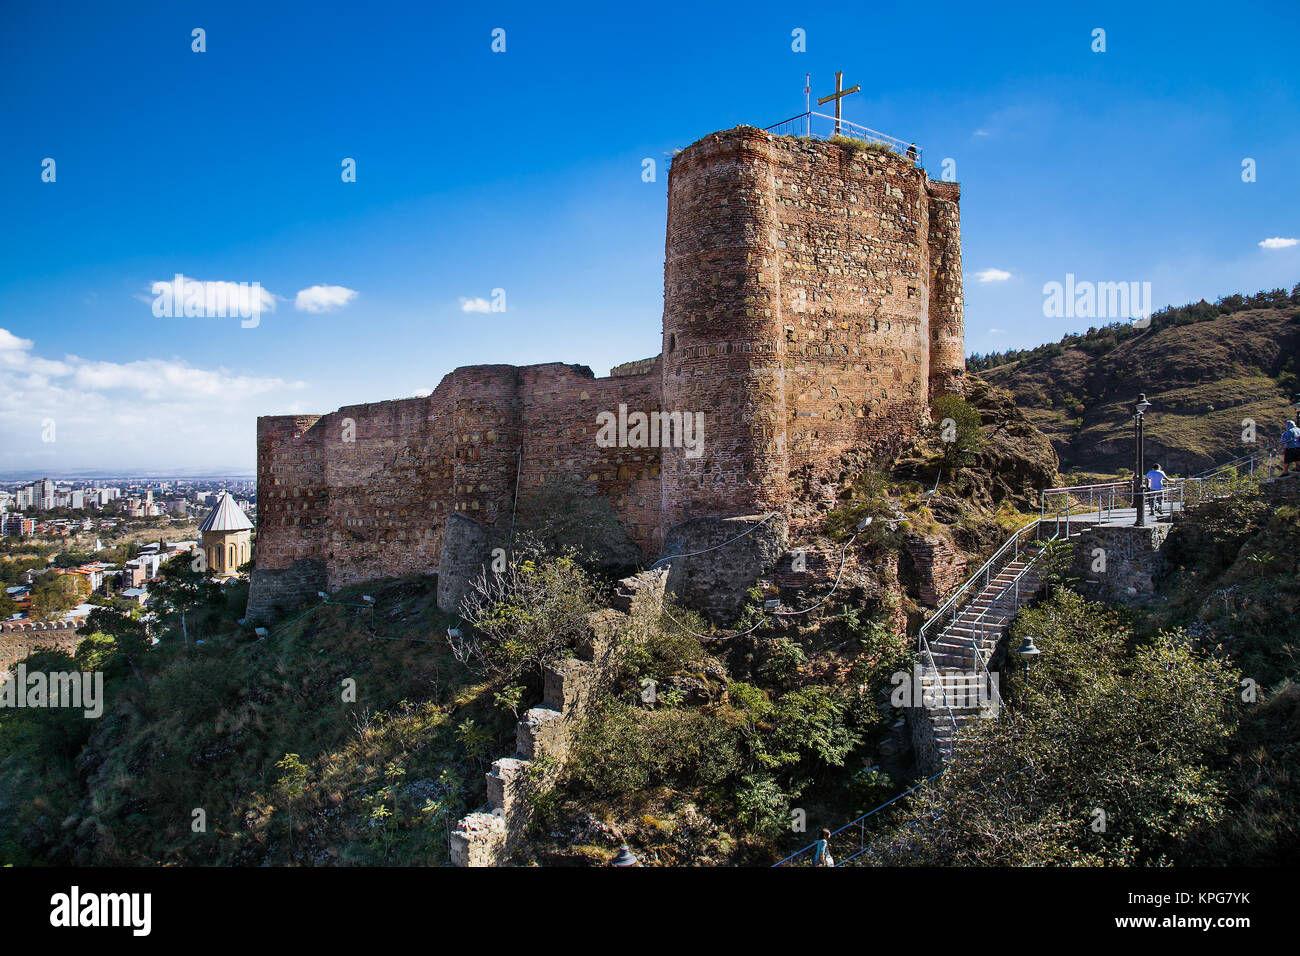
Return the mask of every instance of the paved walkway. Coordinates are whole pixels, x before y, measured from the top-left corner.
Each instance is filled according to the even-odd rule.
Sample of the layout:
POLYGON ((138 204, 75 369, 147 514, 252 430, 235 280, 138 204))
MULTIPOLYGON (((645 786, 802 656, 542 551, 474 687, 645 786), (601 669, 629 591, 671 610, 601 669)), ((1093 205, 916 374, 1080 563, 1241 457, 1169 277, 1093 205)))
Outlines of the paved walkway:
MULTIPOLYGON (((1071 526, 1076 523, 1098 525, 1105 527, 1127 527, 1136 525, 1136 509, 1132 507, 1103 510, 1100 515, 1097 511, 1082 512, 1069 515, 1069 520, 1071 526)), ((1157 514, 1149 508, 1146 517, 1146 524, 1169 523, 1172 515, 1180 513, 1182 509, 1182 502, 1174 502, 1157 514)), ((1066 518, 1060 517, 1057 521, 1064 525, 1066 518)))

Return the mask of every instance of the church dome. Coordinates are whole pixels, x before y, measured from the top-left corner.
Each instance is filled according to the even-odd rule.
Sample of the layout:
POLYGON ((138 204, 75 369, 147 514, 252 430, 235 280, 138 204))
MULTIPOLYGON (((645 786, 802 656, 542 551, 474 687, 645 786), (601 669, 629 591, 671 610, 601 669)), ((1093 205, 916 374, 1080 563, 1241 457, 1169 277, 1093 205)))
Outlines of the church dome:
POLYGON ((217 504, 207 516, 199 527, 199 532, 229 532, 253 529, 252 524, 242 510, 236 505, 234 500, 228 492, 222 492, 217 504))

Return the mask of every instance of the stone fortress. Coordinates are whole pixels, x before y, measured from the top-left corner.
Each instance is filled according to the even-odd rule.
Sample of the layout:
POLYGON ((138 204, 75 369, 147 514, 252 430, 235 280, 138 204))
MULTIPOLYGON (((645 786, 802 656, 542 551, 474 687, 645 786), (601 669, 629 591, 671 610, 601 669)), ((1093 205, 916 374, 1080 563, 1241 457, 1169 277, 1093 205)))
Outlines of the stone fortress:
POLYGON ((261 417, 257 426, 258 528, 248 618, 265 621, 305 597, 380 576, 439 572, 439 603, 453 611, 467 577, 512 525, 517 499, 560 479, 582 496, 604 497, 623 526, 627 539, 646 559, 693 539, 674 532, 686 522, 776 512, 789 519, 799 482, 836 471, 846 451, 885 454, 919 433, 934 395, 960 389, 965 368, 958 184, 931 180, 913 160, 894 151, 770 133, 744 126, 706 136, 674 156, 669 177, 661 354, 616 367, 602 379, 580 364, 468 366, 447 374, 430 396, 344 407, 330 414, 261 417), (703 416, 703 444, 693 449, 665 439, 658 448, 597 441, 602 413, 615 414, 638 412, 703 416))

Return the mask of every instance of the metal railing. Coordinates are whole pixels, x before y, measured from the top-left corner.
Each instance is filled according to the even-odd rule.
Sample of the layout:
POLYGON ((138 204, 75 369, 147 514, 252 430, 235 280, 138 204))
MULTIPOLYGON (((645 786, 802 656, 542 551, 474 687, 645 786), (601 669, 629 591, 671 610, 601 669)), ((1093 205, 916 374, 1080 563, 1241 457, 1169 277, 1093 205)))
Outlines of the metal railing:
POLYGON ((918 633, 918 650, 927 637, 946 627, 974 597, 978 596, 1007 565, 1019 559, 1022 551, 1030 542, 1039 540, 1042 524, 1042 517, 1030 521, 1015 532, 980 568, 967 578, 921 626, 918 633))
POLYGON ((836 135, 835 124, 839 125, 838 135, 883 147, 913 161, 916 166, 922 165, 922 153, 920 148, 913 144, 848 121, 815 111, 807 111, 764 129, 772 134, 822 139, 830 139, 836 135))
POLYGON ((925 682, 927 674, 932 674, 938 687, 942 705, 948 716, 954 740, 959 726, 941 673, 934 659, 932 651, 922 635, 919 644, 919 651, 928 661, 929 665, 928 670, 922 669, 920 675, 920 687, 914 689, 921 693, 921 702, 924 707, 927 701, 927 696, 925 690, 925 682))
POLYGON ((1029 572, 1040 564, 1049 550, 1048 545, 1061 539, 1059 529, 1033 553, 1025 564, 1016 574, 1012 581, 1007 583, 996 595, 991 596, 988 604, 969 625, 974 661, 978 670, 982 670, 984 677, 996 698, 997 713, 1001 714, 1003 702, 999 691, 987 666, 987 661, 992 659, 992 653, 985 657, 988 640, 988 614, 996 607, 1000 611, 1009 611, 1009 617, 1014 617, 1022 605, 1030 600, 1037 592, 1037 588, 1021 602, 1021 582, 1029 572), (999 605, 1010 591, 1012 600, 1009 607, 1005 604, 999 605))
POLYGON ((1073 516, 1097 513, 1099 523, 1117 511, 1134 507, 1134 484, 1132 480, 1045 489, 1040 498, 1040 516, 1042 520, 1054 520, 1058 526, 1064 520, 1067 538, 1069 535, 1069 520, 1073 516))
MULTIPOLYGON (((829 839, 833 839, 854 827, 858 827, 859 850, 839 861, 834 865, 841 866, 863 854, 869 849, 866 845, 866 820, 936 779, 944 772, 941 770, 936 773, 831 833, 829 839)), ((813 842, 772 865, 776 867, 791 865, 813 865, 814 860, 808 856, 816 851, 817 843, 813 842)))
MULTIPOLYGON (((1202 501, 1226 496, 1239 486, 1240 481, 1256 481, 1271 474, 1275 457, 1275 451, 1249 453, 1186 478, 1167 478, 1159 490, 1150 490, 1144 477, 1142 499, 1148 514, 1173 516, 1202 501)), ((1130 516, 1119 513, 1136 510, 1135 483, 1131 478, 1119 481, 1045 489, 1040 498, 1040 520, 1053 521, 1059 528, 1064 522, 1066 538, 1070 533, 1070 520, 1082 518, 1091 522, 1093 513, 1098 523, 1130 516)))

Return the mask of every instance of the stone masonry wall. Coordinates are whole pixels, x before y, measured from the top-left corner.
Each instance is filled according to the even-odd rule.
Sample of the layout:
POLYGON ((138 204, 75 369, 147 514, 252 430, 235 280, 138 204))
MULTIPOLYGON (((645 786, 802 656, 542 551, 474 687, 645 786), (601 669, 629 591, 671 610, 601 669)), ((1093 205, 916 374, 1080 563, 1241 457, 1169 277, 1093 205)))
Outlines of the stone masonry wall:
POLYGON ((784 515, 778 513, 766 519, 761 515, 730 518, 699 518, 684 522, 672 529, 666 540, 665 556, 677 556, 660 566, 670 568, 666 589, 683 603, 699 611, 716 623, 729 623, 739 615, 746 601, 747 592, 761 576, 774 570, 788 543, 788 527, 784 515))
POLYGON ((1099 598, 1119 603, 1136 604, 1146 603, 1154 597, 1158 580, 1165 569, 1165 557, 1162 547, 1174 525, 1166 523, 1154 523, 1143 527, 1089 527, 1082 531, 1075 543, 1073 570, 1099 598), (1105 571, 1093 571, 1097 548, 1104 551, 1105 571))
MULTIPOLYGON (((577 494, 607 499, 631 541, 647 558, 661 551, 668 530, 690 519, 791 511, 791 471, 834 472, 844 452, 867 449, 886 457, 919 432, 931 393, 959 386, 963 358, 959 186, 935 181, 898 154, 770 135, 750 126, 707 136, 675 156, 668 180, 662 355, 620 365, 602 379, 581 365, 470 366, 448 373, 430 396, 346 407, 324 416, 277 416, 258 419, 258 522, 255 561, 258 571, 285 571, 301 561, 321 561, 328 590, 376 577, 438 572, 446 518, 459 511, 487 528, 509 524, 520 496, 559 481, 577 494), (703 413, 703 453, 680 447, 598 447, 598 415, 622 406, 632 412, 703 413)), ((263 608, 287 600, 295 579, 307 588, 311 575, 254 576, 250 605, 263 608), (274 582, 276 602, 257 592, 274 582)))
POLYGON ((53 648, 71 653, 84 638, 75 632, 79 624, 67 622, 40 622, 19 621, 0 624, 0 677, 8 675, 17 663, 38 648, 53 648))

